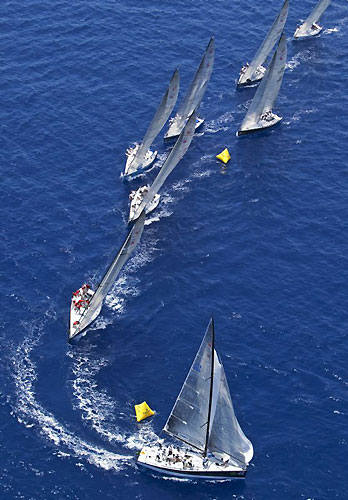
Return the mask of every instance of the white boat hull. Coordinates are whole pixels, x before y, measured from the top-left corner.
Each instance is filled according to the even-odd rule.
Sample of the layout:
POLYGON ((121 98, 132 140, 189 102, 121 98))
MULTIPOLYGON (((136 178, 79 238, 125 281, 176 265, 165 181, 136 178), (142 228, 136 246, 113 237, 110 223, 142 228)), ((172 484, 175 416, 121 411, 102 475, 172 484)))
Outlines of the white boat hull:
POLYGON ((249 128, 237 131, 236 136, 237 134, 237 137, 251 133, 266 130, 274 126, 282 120, 282 117, 280 117, 275 114, 273 114, 273 119, 269 121, 261 120, 260 120, 253 125, 249 128))
POLYGON ((124 173, 121 174, 121 178, 124 180, 130 180, 144 172, 148 170, 152 165, 157 157, 158 151, 154 151, 148 150, 148 151, 142 164, 137 167, 136 170, 131 171, 131 165, 134 158, 134 154, 127 155, 127 159, 124 173))
MULTIPOLYGON (((173 122, 173 123, 168 130, 164 137, 166 141, 167 140, 173 139, 179 136, 184 127, 180 128, 179 128, 175 126, 175 122, 173 122)), ((197 117, 195 126, 195 130, 196 132, 200 126, 204 123, 204 119, 197 117)))
POLYGON ((294 40, 298 40, 302 39, 311 38, 316 36, 321 32, 323 28, 321 26, 317 25, 317 28, 313 30, 313 29, 309 28, 311 29, 304 31, 300 28, 302 28, 302 26, 299 26, 296 30, 293 37, 294 40))
POLYGON ((255 71, 255 76, 254 78, 246 79, 244 77, 244 73, 240 75, 237 85, 237 87, 245 87, 253 85, 260 82, 262 79, 267 69, 263 66, 259 66, 256 72, 255 71))
POLYGON ((227 463, 222 463, 204 458, 200 455, 190 450, 175 449, 171 455, 167 455, 170 448, 162 448, 155 446, 153 447, 144 447, 141 451, 137 460, 138 465, 146 468, 165 476, 193 479, 212 480, 220 480, 243 479, 246 474, 246 469, 227 463), (176 457, 172 459, 169 457, 176 457))
MULTIPOLYGON (((90 301, 93 296, 95 292, 93 290, 89 289, 87 293, 83 293, 82 287, 76 292, 80 293, 77 295, 73 295, 71 302, 70 311, 69 337, 71 339, 83 331, 85 329, 80 329, 80 324, 81 320, 85 314, 88 309, 88 305, 86 302, 88 300, 90 301), (85 301, 84 305, 79 308, 75 307, 74 301, 75 303, 79 300, 85 301)), ((100 308, 96 313, 92 321, 100 314, 100 308)))
MULTIPOLYGON (((131 200, 129 217, 128 222, 129 223, 134 221, 138 208, 142 201, 148 190, 148 187, 145 192, 144 187, 140 188, 135 192, 132 192, 131 195, 133 194, 133 199, 131 200)), ((153 211, 158 206, 160 199, 160 195, 156 194, 153 199, 152 201, 146 209, 146 214, 147 214, 153 211)))

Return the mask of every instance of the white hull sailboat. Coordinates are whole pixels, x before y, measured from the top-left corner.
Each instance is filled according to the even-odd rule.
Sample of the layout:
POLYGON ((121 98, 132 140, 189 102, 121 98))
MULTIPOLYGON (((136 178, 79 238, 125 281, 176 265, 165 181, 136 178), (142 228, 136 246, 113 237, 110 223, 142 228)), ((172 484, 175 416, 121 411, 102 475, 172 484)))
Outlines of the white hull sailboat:
POLYGON ((178 70, 176 70, 171 79, 165 95, 163 97, 158 109, 155 114, 145 135, 141 144, 136 144, 132 147, 128 148, 126 152, 127 159, 124 173, 120 175, 125 179, 129 180, 149 169, 157 157, 157 151, 151 151, 150 147, 156 137, 161 130, 168 119, 173 109, 177 99, 179 88, 179 83, 180 79, 178 70))
POLYGON ((274 126, 282 119, 272 111, 274 105, 280 89, 286 64, 287 53, 286 40, 284 32, 280 39, 277 49, 272 58, 271 62, 261 83, 256 92, 243 121, 240 130, 235 134, 239 136, 254 132, 264 130, 274 126))
POLYGON ((150 187, 144 186, 138 189, 132 196, 129 218, 129 223, 137 219, 144 209, 148 213, 158 205, 159 201, 159 197, 158 192, 169 175, 183 157, 192 141, 194 135, 196 119, 196 115, 194 111, 193 113, 187 122, 173 148, 155 179, 150 187))
POLYGON ((322 31, 322 27, 318 23, 321 17, 329 5, 331 0, 319 0, 319 1, 314 8, 308 17, 301 25, 297 27, 293 37, 296 40, 300 39, 309 38, 318 35, 322 31))
POLYGON ((167 444, 162 440, 155 444, 146 446, 141 450, 137 461, 138 465, 150 469, 158 474, 177 477, 211 480, 224 480, 245 477, 248 465, 253 456, 253 446, 242 430, 235 415, 231 398, 223 366, 215 348, 215 336, 213 319, 211 319, 200 347, 168 419, 164 427, 164 431, 185 445, 180 447, 167 444))
POLYGON ((145 211, 139 217, 136 223, 129 233, 126 239, 103 278, 95 291, 91 290, 90 286, 86 284, 79 288, 72 296, 70 310, 69 341, 85 330, 99 315, 105 298, 108 293, 115 282, 116 278, 127 261, 140 240, 143 231, 145 220, 145 211))
POLYGON ((289 0, 285 0, 281 10, 272 25, 259 49, 251 62, 244 65, 241 70, 237 86, 244 86, 253 85, 258 82, 264 77, 266 70, 264 63, 276 44, 284 28, 287 19, 289 6, 289 0))
MULTIPOLYGON (((192 115, 193 111, 198 109, 204 96, 206 89, 212 73, 214 62, 214 38, 212 37, 209 42, 198 69, 184 99, 181 104, 174 118, 170 120, 169 128, 164 137, 166 139, 172 139, 179 136, 187 122, 188 118, 192 115)), ((195 128, 196 130, 203 124, 204 119, 197 117, 195 128)))

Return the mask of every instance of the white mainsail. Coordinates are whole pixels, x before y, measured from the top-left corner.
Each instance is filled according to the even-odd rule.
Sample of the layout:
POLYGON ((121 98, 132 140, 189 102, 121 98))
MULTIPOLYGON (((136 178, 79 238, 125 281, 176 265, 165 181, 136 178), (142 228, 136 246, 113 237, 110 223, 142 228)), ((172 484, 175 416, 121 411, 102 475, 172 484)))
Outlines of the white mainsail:
POLYGON ((152 143, 165 124, 171 113, 175 105, 179 90, 179 84, 180 80, 179 71, 175 70, 165 94, 152 120, 148 129, 131 162, 127 163, 125 175, 133 174, 137 169, 143 165, 146 156, 152 143))
POLYGON ((197 71, 185 96, 175 116, 170 125, 165 137, 166 138, 178 136, 181 132, 188 118, 193 112, 195 110, 197 110, 203 98, 212 73, 214 62, 214 37, 212 37, 209 42, 197 71))
POLYGON ((280 39, 277 49, 272 58, 271 62, 261 83, 256 92, 243 121, 240 130, 236 133, 239 135, 252 131, 270 127, 282 119, 276 115, 272 114, 272 110, 280 89, 286 64, 287 53, 286 38, 284 32, 280 39), (268 113, 270 116, 265 119, 262 118, 268 113))
POLYGON ((127 261, 140 240, 144 228, 145 218, 145 210, 139 217, 136 223, 129 233, 124 243, 110 266, 104 276, 93 295, 88 308, 84 312, 80 317, 77 327, 70 328, 69 339, 71 339, 84 330, 99 314, 104 300, 114 283, 116 278, 127 261))
POLYGON ((332 0, 319 0, 319 1, 314 8, 307 18, 296 30, 294 36, 296 38, 306 37, 315 35, 321 31, 321 27, 316 24, 320 19, 323 14, 329 5, 332 0))
POLYGON ((287 19, 289 6, 289 0, 285 0, 281 10, 272 25, 260 47, 253 59, 243 73, 242 71, 237 85, 246 85, 258 81, 263 77, 265 70, 262 66, 275 45, 281 34, 282 33, 287 19))
POLYGON ((144 210, 148 209, 152 202, 155 196, 158 192, 169 175, 183 157, 192 141, 194 135, 196 118, 196 114, 194 111, 186 124, 173 148, 158 174, 138 207, 135 211, 132 220, 136 220, 142 212, 144 210))
POLYGON ((214 347, 214 325, 212 319, 209 324, 200 347, 164 428, 167 433, 197 449, 205 454, 209 451, 217 456, 228 455, 229 459, 237 465, 245 468, 253 456, 253 446, 241 429, 235 415, 231 398, 224 370, 221 362, 214 347))

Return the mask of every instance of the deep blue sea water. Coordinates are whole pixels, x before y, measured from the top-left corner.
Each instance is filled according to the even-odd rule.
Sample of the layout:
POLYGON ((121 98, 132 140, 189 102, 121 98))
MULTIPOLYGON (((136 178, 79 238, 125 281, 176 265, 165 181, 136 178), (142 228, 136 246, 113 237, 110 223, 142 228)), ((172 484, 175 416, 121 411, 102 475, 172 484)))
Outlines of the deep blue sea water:
MULTIPOLYGON (((333 0, 322 21, 324 29, 320 36, 308 41, 290 42, 298 21, 310 12, 315 0, 292 0, 287 25, 288 65, 276 108, 284 121, 268 133, 238 139, 234 136, 256 89, 234 89, 241 64, 252 57, 280 7, 282 1, 226 0, 129 1, 103 0, 3 0, 1 8, 1 271, 2 276, 0 398, 0 499, 67 499, 216 500, 348 499, 347 436, 348 173, 346 154, 348 135, 348 4, 346 0, 333 0), (175 67, 180 67, 182 99, 212 33, 216 38, 215 68, 199 114, 207 120, 188 152, 164 186, 161 206, 148 219, 142 242, 117 281, 95 325, 75 345, 67 345, 67 326, 71 293, 86 280, 96 284, 125 238, 129 188, 118 179, 125 163, 125 149, 143 135, 175 67), (137 470, 134 455, 151 436, 161 430, 203 336, 210 314, 215 314, 217 348, 222 357, 240 425, 254 444, 255 454, 245 482, 207 483, 158 479, 137 470), (158 412, 151 421, 136 424, 133 405, 145 400, 158 412), (214 156, 227 146, 233 158, 224 169, 214 156)), ((159 136, 154 144, 160 152, 156 168, 133 186, 153 178, 170 147, 159 136)))

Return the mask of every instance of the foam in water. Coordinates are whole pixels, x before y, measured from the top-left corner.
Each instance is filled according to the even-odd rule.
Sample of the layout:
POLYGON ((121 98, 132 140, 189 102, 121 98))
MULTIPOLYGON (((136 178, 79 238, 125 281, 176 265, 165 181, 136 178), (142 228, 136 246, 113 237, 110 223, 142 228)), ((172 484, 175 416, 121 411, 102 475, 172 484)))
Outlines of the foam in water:
POLYGON ((33 324, 24 324, 27 334, 22 343, 15 348, 11 356, 12 376, 14 381, 16 398, 12 412, 19 423, 29 428, 35 427, 44 438, 58 448, 56 455, 62 457, 69 457, 73 456, 79 459, 83 459, 96 466, 108 470, 119 471, 125 463, 133 458, 129 455, 120 455, 91 444, 80 438, 56 419, 54 415, 45 409, 37 400, 35 392, 35 383, 38 377, 37 367, 30 357, 32 351, 40 341, 43 334, 43 325, 33 324))

